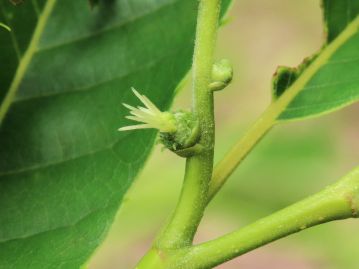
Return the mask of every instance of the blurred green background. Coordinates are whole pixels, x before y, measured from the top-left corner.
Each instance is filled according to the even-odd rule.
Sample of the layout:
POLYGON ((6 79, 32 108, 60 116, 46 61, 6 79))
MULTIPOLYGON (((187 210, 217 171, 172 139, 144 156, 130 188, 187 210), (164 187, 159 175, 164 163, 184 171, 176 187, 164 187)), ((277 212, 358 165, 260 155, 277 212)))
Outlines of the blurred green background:
MULTIPOLYGON (((359 163, 359 106, 357 104, 337 112, 318 118, 279 125, 273 129, 242 164, 210 206, 200 227, 196 242, 208 240, 238 228, 288 205, 314 192, 335 181, 359 163)), ((305 57, 310 55, 320 48, 324 38, 319 0, 303 0, 299 1, 285 0, 235 0, 228 15, 229 21, 220 31, 217 58, 229 58, 233 62, 235 73, 234 82, 224 91, 215 94, 217 131, 216 160, 220 159, 269 104, 271 98, 270 89, 271 77, 278 65, 296 66, 305 57)), ((184 168, 184 160, 157 146, 143 170, 129 192, 110 233, 104 244, 99 248, 90 262, 89 269, 131 269, 149 247, 154 236, 173 209, 179 194, 184 168)), ((236 268, 257 269, 359 269, 359 220, 347 220, 322 225, 273 243, 218 267, 224 269, 236 268)), ((190 106, 190 81, 179 94, 174 103, 174 109, 190 106)))

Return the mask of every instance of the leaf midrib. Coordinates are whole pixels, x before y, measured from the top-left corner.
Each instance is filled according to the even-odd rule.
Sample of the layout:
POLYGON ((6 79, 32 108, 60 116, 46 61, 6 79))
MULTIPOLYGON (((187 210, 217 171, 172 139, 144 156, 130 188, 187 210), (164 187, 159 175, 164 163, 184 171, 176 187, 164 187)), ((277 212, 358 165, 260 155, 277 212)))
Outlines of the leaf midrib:
MULTIPOLYGON (((102 81, 94 85, 77 89, 73 89, 44 95, 38 95, 33 97, 27 98, 22 98, 16 99, 16 97, 12 100, 12 104, 23 102, 31 101, 35 99, 43 98, 47 98, 60 95, 67 94, 71 94, 75 92, 87 92, 93 90, 95 86, 96 86, 118 79, 128 76, 137 71, 143 69, 148 68, 171 55, 178 52, 172 50, 171 52, 160 57, 154 60, 149 62, 145 65, 142 65, 137 68, 119 76, 112 78, 108 80, 102 81)), ((95 154, 103 151, 112 150, 115 145, 119 143, 122 139, 127 136, 124 136, 110 144, 105 147, 99 149, 86 152, 80 155, 60 160, 38 165, 32 165, 22 169, 11 170, 6 172, 0 173, 0 177, 6 176, 10 176, 24 173, 35 170, 42 169, 68 162, 77 159, 95 154)), ((122 24, 118 24, 106 30, 101 32, 106 32, 123 26, 129 23, 142 18, 145 16, 155 13, 164 8, 172 5, 178 1, 174 1, 169 4, 162 5, 160 8, 153 9, 149 12, 142 13, 140 16, 136 16, 135 19, 128 20, 122 24)), ((37 49, 36 47, 31 51, 33 54, 41 52, 44 49, 37 49)), ((55 4, 56 0, 53 0, 54 4, 55 4)), ((36 46, 39 40, 38 38, 36 46)), ((46 24, 46 20, 44 23, 46 24)), ((29 60, 31 61, 31 57, 29 60)))
MULTIPOLYGON (((102 81, 97 84, 91 86, 79 89, 71 89, 73 90, 59 92, 46 95, 39 95, 30 98, 16 99, 13 102, 14 104, 17 103, 32 101, 35 99, 46 98, 50 98, 56 96, 75 93, 79 92, 83 92, 85 93, 91 91, 96 90, 96 86, 107 83, 114 80, 123 78, 131 75, 135 72, 145 69, 149 68, 155 65, 159 62, 171 55, 177 53, 177 51, 171 51, 171 52, 150 62, 149 61, 146 65, 142 65, 135 69, 127 73, 109 80, 102 81)), ((53 166, 64 163, 101 152, 103 151, 110 150, 123 139, 129 136, 126 134, 112 143, 104 147, 100 148, 96 150, 89 151, 79 155, 57 161, 49 162, 36 165, 33 165, 20 169, 9 170, 5 172, 0 173, 0 178, 4 176, 14 175, 48 167, 53 166)))
POLYGON ((34 33, 27 49, 19 64, 13 80, 7 93, 0 107, 0 126, 13 101, 19 88, 21 82, 34 55, 35 54, 40 40, 45 28, 47 22, 57 1, 58 0, 48 0, 45 5, 42 13, 39 18, 37 25, 36 25, 34 33))

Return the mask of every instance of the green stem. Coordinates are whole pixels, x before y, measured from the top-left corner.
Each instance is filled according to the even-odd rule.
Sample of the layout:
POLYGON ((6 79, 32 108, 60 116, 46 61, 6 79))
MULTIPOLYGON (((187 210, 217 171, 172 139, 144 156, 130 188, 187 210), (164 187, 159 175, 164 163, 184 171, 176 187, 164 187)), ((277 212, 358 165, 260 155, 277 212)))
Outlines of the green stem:
POLYGON ((353 171, 335 184, 314 195, 262 219, 244 228, 214 240, 192 247, 186 256, 182 263, 172 268, 201 269, 208 269, 273 241, 286 236, 300 231, 307 228, 326 222, 354 217, 358 217, 359 205, 359 166, 353 171))
POLYGON ((208 182, 210 178, 210 170, 207 165, 208 159, 207 159, 201 155, 199 156, 195 156, 187 159, 186 166, 186 172, 181 194, 177 206, 169 223, 155 242, 155 247, 159 249, 173 249, 191 245, 194 236, 200 221, 201 220, 206 203, 208 186, 208 182))
POLYGON ((276 101, 272 103, 243 138, 236 144, 215 168, 213 173, 213 177, 210 185, 208 202, 212 199, 240 163, 267 132, 277 123, 277 119, 304 87, 312 78, 317 72, 331 57, 342 45, 358 31, 359 23, 359 16, 348 25, 348 26, 333 42, 326 46, 316 59, 303 73, 276 101))
POLYGON ((211 77, 218 23, 220 8, 220 0, 200 0, 199 7, 196 35, 196 41, 194 51, 193 74, 193 109, 198 121, 201 134, 199 143, 202 147, 201 151, 198 155, 188 158, 186 164, 186 170, 184 182, 178 204, 172 217, 168 225, 163 231, 156 242, 155 247, 159 249, 173 249, 191 245, 194 235, 201 220, 207 203, 208 187, 212 176, 213 164, 215 123, 214 122, 213 93, 209 88, 211 77))

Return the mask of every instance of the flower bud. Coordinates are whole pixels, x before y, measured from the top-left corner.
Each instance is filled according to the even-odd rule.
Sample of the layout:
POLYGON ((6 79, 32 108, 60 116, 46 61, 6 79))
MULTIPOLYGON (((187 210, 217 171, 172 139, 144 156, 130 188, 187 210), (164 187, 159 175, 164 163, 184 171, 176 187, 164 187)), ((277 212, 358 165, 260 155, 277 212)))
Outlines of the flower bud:
POLYGON ((167 132, 160 132, 160 140, 163 145, 167 148, 174 152, 183 150, 189 148, 193 146, 198 142, 200 133, 199 130, 198 123, 193 113, 185 111, 178 111, 173 113, 174 119, 174 124, 176 127, 176 131, 171 133, 167 132))
POLYGON ((231 82, 233 75, 233 70, 232 66, 228 60, 224 59, 222 59, 214 64, 212 68, 212 81, 209 85, 210 90, 214 91, 218 91, 223 89, 231 82))
POLYGON ((200 135, 198 123, 193 113, 185 111, 170 112, 166 111, 162 112, 146 96, 141 94, 132 88, 133 92, 142 103, 144 106, 133 107, 133 106, 127 104, 123 104, 129 111, 130 115, 126 116, 127 119, 141 123, 139 124, 120 127, 118 131, 127 131, 139 129, 147 129, 149 128, 158 129, 160 133, 160 141, 164 146, 182 157, 189 157, 200 152, 202 149, 201 145, 197 144, 199 140, 200 135))

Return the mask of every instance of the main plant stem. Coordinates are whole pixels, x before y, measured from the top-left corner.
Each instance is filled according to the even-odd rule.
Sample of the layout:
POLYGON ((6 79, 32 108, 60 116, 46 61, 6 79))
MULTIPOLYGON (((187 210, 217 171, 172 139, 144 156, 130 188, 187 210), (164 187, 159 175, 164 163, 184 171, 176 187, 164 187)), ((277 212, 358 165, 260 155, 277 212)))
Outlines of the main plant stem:
POLYGON ((214 142, 215 129, 213 103, 213 92, 209 90, 208 86, 211 81, 211 75, 217 31, 220 6, 220 0, 201 0, 199 6, 193 64, 193 111, 197 118, 201 134, 199 142, 203 149, 199 154, 188 158, 186 162, 186 169, 184 183, 177 207, 169 223, 158 239, 155 246, 160 249, 172 249, 191 245, 194 236, 203 214, 206 204, 209 183, 212 175, 213 166, 214 142))
MULTIPOLYGON (((209 90, 209 85, 211 81, 211 75, 220 8, 220 0, 201 0, 199 6, 193 64, 193 112, 197 118, 201 134, 199 142, 202 147, 202 151, 197 155, 187 158, 185 176, 183 185, 179 200, 175 210, 169 222, 155 242, 153 247, 143 258, 135 269, 168 269, 173 267, 174 264, 168 265, 170 256, 174 256, 167 253, 175 251, 177 257, 184 250, 192 245, 193 239, 206 207, 209 185, 212 176, 214 148, 215 132, 213 101, 213 92, 209 90)), ((181 260, 185 256, 181 256, 177 259, 181 260)))
POLYGON ((197 118, 200 130, 200 138, 199 143, 202 149, 197 155, 187 158, 184 182, 178 203, 174 212, 169 222, 157 239, 152 249, 148 252, 137 266, 136 269, 163 268, 170 269, 173 265, 167 266, 168 258, 168 252, 175 251, 177 254, 188 247, 192 245, 193 239, 206 207, 209 184, 212 176, 214 148, 215 132, 213 101, 213 93, 209 88, 214 55, 220 9, 220 0, 201 0, 199 6, 193 64, 193 112, 197 118))

